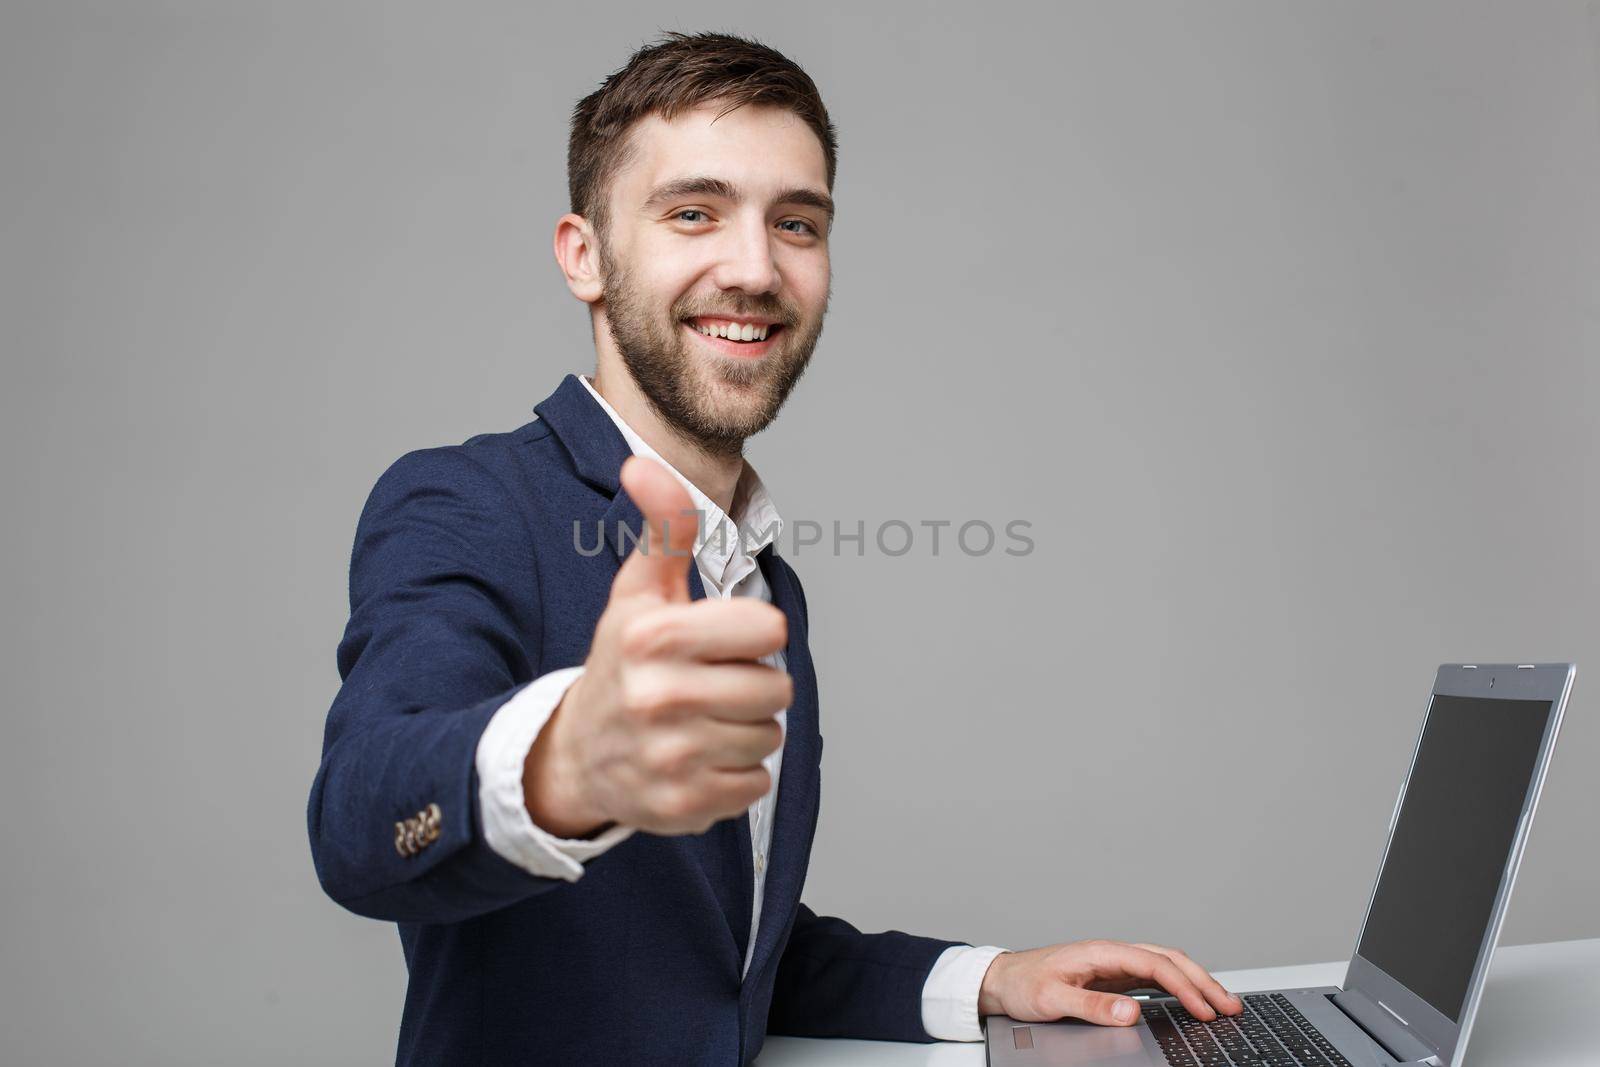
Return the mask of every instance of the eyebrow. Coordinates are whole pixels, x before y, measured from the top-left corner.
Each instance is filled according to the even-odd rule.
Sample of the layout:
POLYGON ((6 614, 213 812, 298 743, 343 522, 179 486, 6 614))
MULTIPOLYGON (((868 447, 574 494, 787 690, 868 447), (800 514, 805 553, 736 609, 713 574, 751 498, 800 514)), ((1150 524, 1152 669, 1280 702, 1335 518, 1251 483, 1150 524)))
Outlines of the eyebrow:
MULTIPOLYGON (((646 207, 675 200, 698 196, 716 197, 738 203, 744 200, 741 190, 734 184, 724 179, 708 176, 689 176, 671 180, 655 187, 644 202, 646 207)), ((826 213, 831 224, 836 208, 831 197, 821 191, 804 187, 796 187, 783 191, 774 198, 774 203, 807 205, 826 213)))

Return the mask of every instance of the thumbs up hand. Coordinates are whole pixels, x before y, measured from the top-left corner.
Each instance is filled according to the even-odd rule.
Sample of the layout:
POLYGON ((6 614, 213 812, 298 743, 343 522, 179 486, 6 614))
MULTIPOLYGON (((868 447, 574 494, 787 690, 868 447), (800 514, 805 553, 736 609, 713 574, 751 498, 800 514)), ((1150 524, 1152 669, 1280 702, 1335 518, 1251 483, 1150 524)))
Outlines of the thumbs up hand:
POLYGON ((774 717, 793 700, 789 674, 756 661, 786 646, 788 620, 775 605, 748 598, 690 600, 687 582, 698 521, 687 492, 664 466, 646 457, 633 456, 621 468, 622 485, 644 514, 645 536, 620 567, 595 632, 583 674, 569 688, 536 740, 524 766, 524 799, 534 823, 562 837, 585 837, 614 822, 661 834, 701 833, 722 819, 740 814, 769 790, 772 778, 760 761, 781 746, 784 732, 774 717))

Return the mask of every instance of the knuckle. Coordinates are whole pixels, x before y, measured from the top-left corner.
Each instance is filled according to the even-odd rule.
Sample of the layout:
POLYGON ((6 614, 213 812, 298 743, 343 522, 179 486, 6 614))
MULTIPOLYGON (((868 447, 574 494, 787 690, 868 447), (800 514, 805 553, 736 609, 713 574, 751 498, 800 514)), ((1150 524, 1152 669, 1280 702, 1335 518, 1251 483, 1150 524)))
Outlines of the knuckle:
POLYGON ((624 705, 631 713, 644 718, 656 718, 676 708, 680 695, 671 679, 664 672, 656 670, 632 670, 624 673, 621 684, 624 705))
POLYGON ((693 764, 693 747, 681 736, 667 735, 654 738, 647 747, 646 763, 658 776, 670 779, 682 778, 693 764))
POLYGON ((656 810, 659 815, 674 822, 689 825, 697 824, 700 813, 698 805, 698 799, 692 790, 682 786, 678 786, 662 790, 656 802, 656 810))
POLYGON ((651 612, 633 617, 624 622, 619 632, 619 644, 624 656, 637 659, 646 659, 662 655, 670 649, 676 629, 665 612, 651 612))
POLYGON ((620 702, 627 713, 643 717, 649 710, 654 697, 650 679, 636 671, 624 670, 618 680, 618 686, 620 702))

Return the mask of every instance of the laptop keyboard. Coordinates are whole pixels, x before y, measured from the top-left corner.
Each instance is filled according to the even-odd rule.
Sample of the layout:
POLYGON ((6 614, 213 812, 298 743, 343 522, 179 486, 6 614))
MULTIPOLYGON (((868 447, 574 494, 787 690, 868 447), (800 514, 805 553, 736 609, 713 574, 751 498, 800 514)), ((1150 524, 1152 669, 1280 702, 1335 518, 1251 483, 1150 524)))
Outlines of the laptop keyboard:
POLYGON ((1219 1015, 1213 1022, 1197 1020, 1177 1002, 1143 1003, 1142 1014, 1170 1065, 1182 1067, 1351 1067, 1348 1061, 1300 1014, 1282 994, 1250 994, 1243 996, 1244 1011, 1234 1016, 1219 1015))

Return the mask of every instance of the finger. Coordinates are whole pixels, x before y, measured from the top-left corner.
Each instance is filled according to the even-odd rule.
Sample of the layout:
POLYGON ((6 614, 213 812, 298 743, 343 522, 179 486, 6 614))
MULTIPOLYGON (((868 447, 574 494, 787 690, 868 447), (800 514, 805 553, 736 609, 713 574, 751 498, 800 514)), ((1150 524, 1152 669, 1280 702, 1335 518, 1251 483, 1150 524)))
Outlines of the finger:
POLYGON ((765 664, 740 662, 706 664, 674 661, 663 661, 636 666, 628 682, 638 706, 647 717, 666 719, 700 716, 733 722, 760 722, 769 720, 789 706, 793 696, 793 683, 787 672, 765 664))
POLYGON ((1087 984, 1087 988, 1116 993, 1126 993, 1134 990, 1145 989, 1156 989, 1153 983, 1145 979, 1134 977, 1126 977, 1117 979, 1098 979, 1087 984))
POLYGON ((793 698, 793 682, 786 670, 758 663, 728 662, 700 665, 691 668, 697 695, 692 708, 714 719, 737 723, 760 723, 772 720, 777 713, 788 708, 793 698))
POLYGON ((1213 1020, 1217 1014, 1195 985, 1169 957, 1134 945, 1118 942, 1107 942, 1096 952, 1095 965, 1107 977, 1114 978, 1126 974, 1152 979, 1170 994, 1176 997, 1191 1014, 1204 1021, 1213 1020))
POLYGON ((774 718, 756 722, 730 722, 714 719, 698 719, 693 727, 697 733, 706 756, 707 765, 716 770, 740 771, 754 768, 783 744, 785 736, 784 729, 774 718))
POLYGON ((710 794, 719 811, 725 812, 728 816, 738 815, 755 803, 772 788, 772 776, 763 766, 758 766, 738 771, 716 770, 710 772, 709 783, 710 794))
POLYGON ((787 637, 787 620, 782 610, 760 599, 739 597, 726 600, 710 597, 686 604, 671 604, 647 610, 630 623, 630 652, 643 657, 658 657, 713 662, 736 660, 754 660, 785 648, 787 637))
POLYGON ((1057 1017, 1071 1017, 1106 1026, 1131 1026, 1138 1021, 1140 1010, 1138 1002, 1129 997, 1087 989, 1059 982, 1043 1000, 1043 1006, 1057 1017))
POLYGON ((1207 970, 1180 950, 1154 944, 1140 943, 1136 946, 1168 957, 1191 981, 1214 1008, 1222 1013, 1235 1014, 1243 1010, 1242 1000, 1222 986, 1207 970))
POLYGON ((698 523, 691 499, 683 486, 662 464, 645 456, 630 456, 621 467, 621 485, 644 516, 644 536, 632 550, 613 580, 612 596, 654 595, 675 602, 689 602, 688 573, 698 523))
POLYGON ((772 788, 772 776, 763 766, 757 766, 746 770, 732 771, 705 769, 686 781, 664 780, 655 784, 654 820, 661 828, 658 832, 673 834, 703 833, 717 821, 741 815, 772 788))

